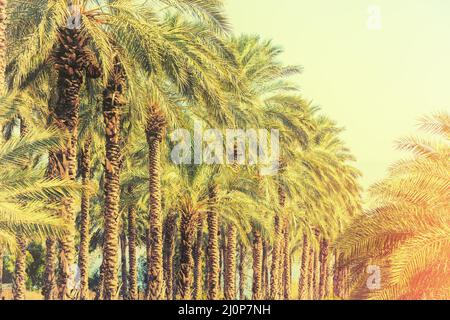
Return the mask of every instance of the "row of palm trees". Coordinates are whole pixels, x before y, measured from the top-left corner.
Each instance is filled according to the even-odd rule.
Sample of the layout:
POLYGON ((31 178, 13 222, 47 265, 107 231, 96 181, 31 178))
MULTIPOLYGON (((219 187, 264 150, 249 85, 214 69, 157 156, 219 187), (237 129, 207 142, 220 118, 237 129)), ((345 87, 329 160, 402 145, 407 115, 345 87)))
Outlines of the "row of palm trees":
MULTIPOLYGON (((350 249, 341 245, 361 210, 359 173, 352 165, 354 158, 339 137, 340 129, 301 97, 289 77, 298 74, 301 68, 280 63, 280 48, 255 36, 231 36, 221 0, 161 0, 150 3, 131 0, 77 1, 55 0, 8 1, 7 29, 1 26, 4 1, 0 0, 0 30, 7 30, 0 57, 6 56, 4 91, 0 110, 3 130, 0 208, 0 253, 15 257, 13 295, 15 299, 25 299, 25 255, 29 242, 45 242, 46 260, 42 292, 45 299, 244 299, 317 299, 350 297, 354 281, 348 260, 350 249), (234 145, 234 157, 226 165, 210 164, 177 165, 170 159, 174 144, 170 133, 179 128, 194 129, 201 120, 205 128, 215 128, 224 135, 227 129, 270 128, 280 131, 280 167, 275 175, 265 175, 262 165, 240 165, 238 159, 239 147, 234 145), (79 285, 73 285, 75 266, 79 267, 79 285), (100 259, 95 286, 89 283, 100 259), (145 264, 138 263, 143 255, 145 264)), ((208 145, 207 141, 196 140, 200 147, 208 145)))
MULTIPOLYGON (((41 233, 39 239, 46 238, 46 261, 43 294, 46 299, 90 298, 88 280, 91 249, 100 249, 102 258, 97 298, 115 299, 121 291, 123 298, 138 298, 137 257, 142 246, 146 247, 147 265, 144 296, 149 299, 178 298, 235 299, 237 290, 236 273, 241 274, 239 291, 242 299, 246 294, 244 274, 253 269, 252 294, 253 299, 291 297, 292 256, 301 251, 305 278, 301 287, 325 297, 325 285, 314 272, 306 281, 307 260, 327 277, 328 245, 359 207, 358 173, 349 163, 352 157, 337 136, 340 130, 301 98, 286 77, 299 72, 299 67, 284 66, 278 59, 281 50, 270 42, 251 36, 231 37, 226 34, 228 26, 219 1, 162 1, 152 6, 134 1, 119 0, 102 2, 92 1, 11 1, 8 5, 7 91, 2 106, 5 138, 23 148, 33 136, 52 129, 60 139, 55 146, 46 143, 47 150, 29 149, 26 164, 31 171, 41 170, 45 165, 44 181, 55 183, 60 193, 44 200, 47 213, 65 227, 63 234, 41 233), (220 165, 174 166, 169 159, 171 142, 166 132, 180 127, 193 128, 193 122, 202 119, 208 126, 221 129, 250 127, 275 128, 281 130, 282 168, 277 176, 262 176, 258 166, 220 165), (72 266, 78 262, 81 274, 79 291, 71 286, 72 266), (67 20, 80 12, 79 26, 67 27, 67 20), (78 188, 69 184, 81 180, 81 199, 77 198, 78 188), (119 250, 122 258, 122 278, 118 276, 119 250), (17 125, 28 129, 17 136, 14 131, 17 125), (250 264, 247 256, 251 248, 253 258, 250 264), (237 251, 241 260, 237 264, 237 251)), ((19 239, 16 247, 18 268, 15 273, 14 298, 24 299, 23 257, 27 242, 37 240, 30 234, 19 239)), ((20 234, 25 225, 19 225, 8 231, 20 234)), ((21 199, 19 205, 28 205, 21 199)))

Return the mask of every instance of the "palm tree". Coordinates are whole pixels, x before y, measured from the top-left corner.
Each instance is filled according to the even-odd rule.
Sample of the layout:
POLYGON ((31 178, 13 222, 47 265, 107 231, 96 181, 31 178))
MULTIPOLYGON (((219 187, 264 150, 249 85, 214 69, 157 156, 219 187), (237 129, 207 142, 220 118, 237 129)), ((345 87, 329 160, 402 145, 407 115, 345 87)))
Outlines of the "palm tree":
POLYGON ((41 239, 46 236, 62 237, 67 231, 62 221, 56 217, 56 208, 48 203, 47 199, 56 196, 66 196, 73 193, 76 189, 66 181, 42 180, 42 168, 23 167, 27 164, 30 155, 36 155, 49 148, 60 147, 60 141, 55 136, 55 132, 44 131, 37 134, 27 134, 20 138, 13 137, 0 147, 0 159, 4 165, 0 171, 2 178, 2 191, 0 195, 1 208, 0 231, 0 242, 3 247, 12 249, 17 248, 18 252, 14 282, 13 295, 14 299, 21 300, 25 298, 25 252, 27 239, 41 239), (19 174, 11 175, 12 170, 22 168, 19 174), (15 233, 21 236, 14 237, 15 233))
POLYGON ((449 151, 448 142, 450 134, 450 117, 445 112, 422 118, 419 127, 441 138, 433 140, 412 137, 399 140, 397 144, 398 148, 414 153, 412 158, 400 161, 392 166, 388 178, 370 187, 370 193, 375 207, 356 219, 339 239, 337 248, 343 255, 342 264, 353 272, 357 269, 363 269, 370 265, 378 265, 382 271, 383 281, 380 290, 369 291, 361 278, 350 279, 349 287, 355 288, 351 294, 351 298, 409 299, 448 298, 448 252, 450 238, 448 217, 449 181, 448 177, 449 167, 448 159, 449 151), (350 264, 350 260, 357 263, 350 264))
POLYGON ((89 234, 90 218, 89 214, 90 206, 90 195, 91 191, 89 185, 90 185, 91 163, 91 158, 92 138, 88 137, 85 142, 82 150, 80 164, 81 162, 80 168, 82 180, 82 196, 81 200, 80 229, 79 259, 80 277, 80 299, 85 301, 88 297, 88 281, 89 263, 88 259, 89 253, 89 234))
POLYGON ((0 0, 0 89, 2 93, 6 86, 5 79, 6 63, 7 65, 6 58, 6 52, 7 44, 6 40, 7 16, 6 8, 8 3, 7 0, 0 0))

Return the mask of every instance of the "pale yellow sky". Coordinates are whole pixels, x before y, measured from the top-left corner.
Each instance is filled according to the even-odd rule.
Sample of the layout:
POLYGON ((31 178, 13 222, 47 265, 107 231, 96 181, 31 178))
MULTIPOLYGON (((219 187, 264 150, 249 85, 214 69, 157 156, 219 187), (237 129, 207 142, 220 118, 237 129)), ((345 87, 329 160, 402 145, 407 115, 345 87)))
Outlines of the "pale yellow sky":
POLYGON ((416 121, 422 115, 444 110, 450 110, 450 0, 232 0, 228 0, 227 8, 235 34, 244 33, 258 34, 265 38, 271 38, 286 51, 282 57, 286 63, 300 65, 305 69, 298 79, 304 97, 311 100, 347 130, 342 136, 358 159, 358 167, 365 173, 361 183, 366 187, 384 177, 388 166, 404 155, 394 149, 394 142, 397 138, 417 132, 416 121), (381 15, 381 30, 375 30, 368 28, 370 6, 377 6, 381 15))

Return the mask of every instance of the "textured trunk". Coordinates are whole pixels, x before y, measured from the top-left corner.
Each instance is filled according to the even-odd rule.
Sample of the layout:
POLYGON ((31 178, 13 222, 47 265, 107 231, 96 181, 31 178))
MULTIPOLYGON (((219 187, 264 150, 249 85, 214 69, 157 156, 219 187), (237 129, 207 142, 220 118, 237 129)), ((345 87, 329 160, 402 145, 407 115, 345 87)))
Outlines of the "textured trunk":
POLYGON ((7 9, 7 0, 0 0, 0 94, 4 94, 3 93, 6 87, 5 81, 6 59, 7 40, 6 38, 7 16, 6 7, 7 9))
POLYGON ((148 121, 146 131, 147 141, 149 149, 149 162, 148 166, 149 172, 149 224, 150 228, 149 232, 150 248, 150 263, 148 267, 148 300, 158 300, 162 298, 163 294, 163 234, 163 222, 161 202, 161 148, 162 140, 166 124, 165 118, 160 109, 154 105, 150 105, 148 121))
MULTIPOLYGON (((137 233, 136 208, 132 205, 128 210, 128 237, 129 247, 128 245, 129 253, 128 251, 129 257, 129 300, 138 300, 137 275, 137 255, 136 250, 137 242, 137 238, 136 231, 137 233)), ((130 194, 133 190, 131 187, 128 190, 130 194)))
POLYGON ((241 242, 240 247, 240 254, 238 270, 239 274, 239 299, 241 300, 245 300, 245 269, 246 249, 245 247, 241 242))
POLYGON ((194 281, 193 272, 194 268, 193 249, 195 238, 196 225, 197 219, 196 215, 190 212, 181 212, 180 232, 181 236, 180 243, 180 265, 177 277, 177 292, 176 296, 177 300, 190 300, 192 297, 193 285, 194 281))
POLYGON ((269 297, 269 267, 268 269, 269 263, 268 259, 269 255, 269 245, 267 241, 263 239, 263 245, 262 276, 262 290, 263 298, 266 299, 269 297))
POLYGON ((259 231, 255 230, 253 232, 253 274, 252 297, 253 300, 263 300, 262 275, 262 254, 263 248, 261 235, 259 231))
POLYGON ((145 240, 146 242, 146 263, 147 269, 145 275, 145 281, 146 287, 145 285, 144 299, 147 299, 149 294, 149 280, 150 276, 149 274, 149 270, 151 263, 151 247, 150 230, 148 227, 146 230, 145 240))
POLYGON ((208 240, 207 255, 208 277, 208 289, 207 296, 208 300, 217 300, 219 295, 220 279, 220 266, 219 231, 219 217, 215 207, 217 199, 217 186, 212 184, 209 188, 209 205, 207 221, 208 225, 208 240))
POLYGON ((291 258, 290 249, 289 226, 288 221, 286 218, 284 222, 283 241, 283 252, 284 258, 283 256, 282 275, 282 286, 283 296, 284 300, 290 300, 291 280, 291 258))
POLYGON ((343 264, 343 255, 338 253, 335 253, 335 260, 333 288, 334 293, 334 297, 345 298, 345 285, 344 281, 345 275, 345 267, 343 264))
POLYGON ((312 300, 314 299, 313 294, 313 288, 314 268, 314 249, 310 244, 309 254, 308 265, 307 280, 305 279, 307 281, 305 285, 306 290, 306 294, 307 300, 312 300))
POLYGON ((56 262, 57 259, 56 254, 56 241, 50 238, 46 240, 46 255, 44 276, 43 295, 45 300, 53 300, 56 296, 56 280, 55 276, 56 262))
POLYGON ((194 294, 193 298, 196 300, 201 300, 203 293, 203 254, 203 237, 204 219, 202 215, 199 219, 199 222, 197 232, 197 236, 194 251, 194 294))
POLYGON ((81 155, 81 164, 82 188, 80 230, 79 260, 80 278, 80 299, 85 300, 89 299, 88 294, 89 290, 88 288, 89 266, 89 242, 90 218, 89 214, 90 204, 90 193, 89 189, 90 177, 91 155, 91 140, 89 137, 85 143, 81 155))
POLYGON ((113 70, 107 85, 103 93, 103 112, 105 127, 106 152, 105 169, 105 180, 104 184, 105 196, 104 221, 103 263, 104 279, 104 300, 112 300, 116 298, 118 282, 117 276, 119 228, 118 223, 119 217, 120 183, 121 149, 120 144, 121 110, 125 103, 123 95, 125 80, 125 76, 120 62, 115 58, 113 70))
MULTIPOLYGON (((25 300, 25 293, 26 289, 25 285, 26 277, 26 240, 24 236, 19 233, 16 237, 18 248, 15 267, 14 279, 13 294, 14 300, 25 300)), ((29 129, 24 118, 19 115, 20 123, 20 136, 23 137, 29 133, 29 129)))
MULTIPOLYGON (((86 70, 88 77, 96 77, 100 76, 100 70, 93 59, 93 55, 88 51, 86 46, 88 39, 84 36, 79 29, 73 29, 63 28, 58 31, 59 45, 53 54, 54 66, 58 72, 57 87, 57 95, 58 99, 53 113, 55 117, 54 122, 67 137, 65 143, 65 147, 58 151, 54 154, 57 165, 57 175, 61 178, 75 180, 79 115, 80 99, 79 95, 84 78, 84 73, 86 70)), ((61 241, 60 268, 60 274, 58 283, 59 287, 59 298, 64 299, 71 298, 70 288, 68 288, 69 281, 73 276, 71 268, 75 261, 75 213, 74 200, 71 196, 58 201, 62 206, 61 215, 65 220, 68 227, 68 231, 61 241)))
POLYGON ((308 293, 308 275, 310 271, 309 267, 308 269, 310 257, 310 247, 308 239, 306 235, 304 235, 303 238, 303 245, 301 261, 300 266, 300 273, 298 290, 298 294, 299 300, 306 300, 309 298, 308 293))
POLYGON ((26 242, 24 236, 17 236, 17 242, 18 248, 15 265, 15 269, 13 287, 13 300, 25 300, 26 285, 25 287, 26 277, 26 242))
POLYGON ((328 255, 329 245, 328 241, 324 238, 322 238, 320 242, 320 248, 319 259, 320 267, 319 288, 319 299, 324 299, 326 295, 326 288, 328 281, 328 255))
POLYGON ((274 238, 272 252, 271 270, 270 285, 270 294, 269 298, 272 300, 277 300, 280 296, 280 288, 279 284, 280 280, 280 261, 282 251, 281 247, 282 225, 280 216, 277 214, 274 219, 274 238))
POLYGON ((219 233, 219 242, 220 240, 219 247, 220 252, 219 261, 219 287, 222 291, 223 293, 224 285, 224 275, 226 272, 225 258, 226 254, 225 255, 226 243, 226 237, 223 229, 222 227, 219 233))
POLYGON ((174 282, 173 278, 174 272, 173 264, 175 253, 175 239, 177 227, 177 214, 174 212, 170 212, 165 222, 164 231, 164 256, 163 254, 164 262, 164 276, 166 287, 166 299, 170 300, 174 299, 174 290, 173 286, 174 282))
POLYGON ((120 239, 121 253, 121 278, 122 282, 121 289, 121 296, 123 300, 127 300, 128 298, 128 284, 127 263, 127 258, 126 260, 127 252, 127 239, 124 231, 121 235, 120 239))
POLYGON ((237 260, 237 227, 231 223, 228 227, 226 234, 226 239, 225 262, 226 266, 224 278, 224 295, 226 300, 236 300, 236 282, 237 260))
POLYGON ((319 300, 319 285, 320 271, 319 250, 314 250, 313 255, 313 265, 312 290, 312 294, 313 300, 319 300))
POLYGON ((2 300, 3 294, 3 264, 4 254, 4 250, 0 245, 0 300, 2 300))

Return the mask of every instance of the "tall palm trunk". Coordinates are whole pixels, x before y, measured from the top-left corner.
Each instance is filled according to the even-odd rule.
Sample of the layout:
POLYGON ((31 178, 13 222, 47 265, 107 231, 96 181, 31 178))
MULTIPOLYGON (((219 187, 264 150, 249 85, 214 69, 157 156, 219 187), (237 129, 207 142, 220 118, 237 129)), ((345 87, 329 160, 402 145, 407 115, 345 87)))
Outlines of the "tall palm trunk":
POLYGON ((289 223, 287 219, 284 220, 283 243, 283 253, 282 278, 282 291, 284 300, 290 300, 291 282, 291 263, 290 244, 289 223))
POLYGON ((105 193, 104 224, 103 259, 104 283, 104 300, 112 300, 116 298, 118 282, 117 275, 119 228, 118 224, 119 214, 120 188, 120 176, 121 156, 120 138, 121 116, 121 110, 125 103, 123 94, 125 82, 125 77, 122 65, 117 58, 114 61, 114 66, 106 87, 103 93, 103 112, 105 127, 106 150, 105 173, 105 181, 104 185, 105 193))
POLYGON ((334 273, 333 290, 334 296, 337 297, 344 298, 345 296, 345 286, 344 282, 345 272, 345 267, 343 264, 343 256, 341 253, 335 252, 335 262, 334 273))
POLYGON ((237 227, 231 223, 228 227, 226 234, 225 264, 226 264, 224 279, 224 295, 226 300, 236 300, 236 287, 237 255, 237 227))
POLYGON ((196 214, 188 211, 181 211, 180 234, 181 234, 180 245, 180 262, 179 271, 177 277, 177 292, 176 296, 177 300, 190 300, 192 297, 193 285, 194 281, 193 272, 194 268, 193 249, 194 244, 197 218, 196 214))
MULTIPOLYGON (((136 251, 137 243, 137 236, 136 234, 137 230, 137 226, 136 207, 130 206, 128 209, 128 235, 129 273, 129 300, 138 300, 137 275, 137 255, 136 251)), ((127 189, 130 194, 133 192, 133 188, 131 186, 127 189)))
POLYGON ((164 252, 163 256, 164 260, 164 276, 166 287, 166 299, 170 300, 174 299, 174 290, 173 286, 174 282, 173 278, 174 274, 174 269, 173 264, 175 253, 175 239, 177 227, 177 216, 176 212, 170 212, 166 219, 164 227, 164 252))
POLYGON ((161 202, 161 144, 166 125, 166 120, 163 113, 157 105, 150 105, 146 133, 149 150, 149 163, 148 167, 149 171, 149 224, 150 228, 149 232, 150 250, 150 263, 148 267, 148 300, 154 300, 162 299, 163 294, 163 236, 163 222, 161 202))
POLYGON ((328 281, 328 255, 329 245, 328 240, 323 237, 322 238, 320 242, 320 248, 319 259, 320 267, 319 288, 319 299, 324 299, 326 294, 326 288, 328 281))
POLYGON ((3 267, 4 251, 3 247, 0 246, 0 300, 2 300, 3 294, 3 267))
MULTIPOLYGON (((25 269, 26 267, 25 263, 26 253, 26 239, 23 235, 19 233, 16 237, 18 248, 16 259, 15 269, 14 276, 14 282, 13 295, 15 300, 23 300, 26 288, 25 287, 25 279, 26 273, 25 269)), ((28 134, 29 130, 28 126, 24 118, 19 115, 20 125, 20 136, 23 137, 28 134)))
POLYGON ((220 254, 219 259, 219 264, 220 268, 219 273, 219 286, 220 290, 224 290, 224 275, 226 272, 227 265, 225 263, 225 259, 226 253, 225 255, 226 247, 226 243, 227 239, 225 235, 224 228, 222 227, 219 232, 219 242, 220 240, 219 247, 220 254))
POLYGON ((267 240, 263 240, 263 248, 262 269, 262 290, 263 298, 266 299, 269 297, 269 258, 269 245, 267 240))
POLYGON ((56 240, 49 238, 46 241, 46 255, 45 262, 44 279, 44 283, 42 292, 45 300, 53 300, 56 296, 56 282, 55 273, 57 256, 56 255, 56 240))
POLYGON ((306 287, 307 295, 307 300, 313 300, 314 298, 313 292, 314 288, 314 272, 315 274, 314 263, 315 252, 314 247, 310 245, 309 254, 308 269, 307 276, 307 280, 305 279, 307 282, 305 286, 306 287))
POLYGON ((123 300, 127 300, 128 298, 128 284, 127 263, 127 238, 124 230, 121 235, 120 237, 121 255, 121 278, 122 282, 121 289, 121 296, 123 300))
POLYGON ((203 250, 203 239, 204 217, 200 215, 198 226, 195 246, 194 251, 194 291, 193 298, 196 300, 201 300, 203 293, 203 256, 204 255, 203 250))
POLYGON ((7 40, 6 38, 7 16, 6 7, 7 9, 7 0, 0 0, 0 94, 3 94, 3 90, 4 90, 6 86, 5 81, 6 59, 7 40))
POLYGON ((245 300, 245 269, 246 249, 245 247, 241 242, 240 247, 239 264, 238 268, 239 276, 239 299, 241 300, 245 300))
POLYGON ((320 254, 319 250, 314 250, 314 254, 313 259, 314 262, 312 284, 312 289, 313 299, 315 300, 319 300, 319 287, 320 267, 320 254))
POLYGON ((311 270, 307 267, 309 266, 310 254, 310 247, 308 239, 306 235, 306 233, 303 237, 303 244, 301 261, 300 266, 300 273, 298 291, 298 296, 299 300, 306 300, 309 298, 308 293, 308 281, 309 273, 311 270))
POLYGON ((276 214, 274 221, 274 236, 272 252, 271 270, 270 283, 270 294, 269 298, 272 300, 276 300, 279 299, 280 293, 280 288, 279 284, 280 280, 280 262, 282 250, 281 246, 282 226, 280 214, 276 214))
MULTIPOLYGON (((89 52, 87 48, 87 37, 78 29, 61 28, 58 33, 59 45, 55 51, 53 57, 55 67, 58 72, 57 87, 57 95, 58 99, 53 113, 55 117, 54 122, 67 137, 64 147, 55 153, 58 165, 58 176, 61 178, 75 180, 79 115, 80 99, 79 95, 84 78, 84 72, 86 71, 88 77, 96 78, 100 76, 100 69, 93 59, 94 55, 89 52)), ((69 227, 68 231, 61 241, 61 246, 62 250, 60 257, 59 298, 62 299, 71 298, 68 286, 68 282, 73 275, 71 269, 75 259, 75 214, 74 199, 71 197, 67 197, 58 202, 62 204, 61 214, 69 227)))
POLYGON ((219 296, 220 280, 220 266, 219 231, 219 216, 215 207, 217 200, 217 185, 213 184, 209 186, 209 208, 207 213, 208 235, 207 260, 208 272, 208 290, 207 294, 208 300, 217 300, 219 296))
POLYGON ((262 284, 262 252, 263 248, 262 243, 262 238, 260 233, 258 230, 254 230, 253 233, 253 274, 252 297, 253 300, 262 300, 263 298, 262 289, 263 291, 262 284))
POLYGON ((15 269, 13 287, 13 300, 25 300, 25 294, 26 288, 25 284, 26 278, 26 242, 24 236, 17 236, 17 243, 18 247, 15 265, 15 269))
POLYGON ((82 188, 80 230, 79 260, 80 278, 80 300, 88 300, 88 287, 89 265, 89 245, 90 237, 89 239, 90 219, 89 213, 90 207, 90 193, 89 189, 90 177, 91 155, 91 138, 89 137, 84 144, 81 156, 81 166, 82 188))

